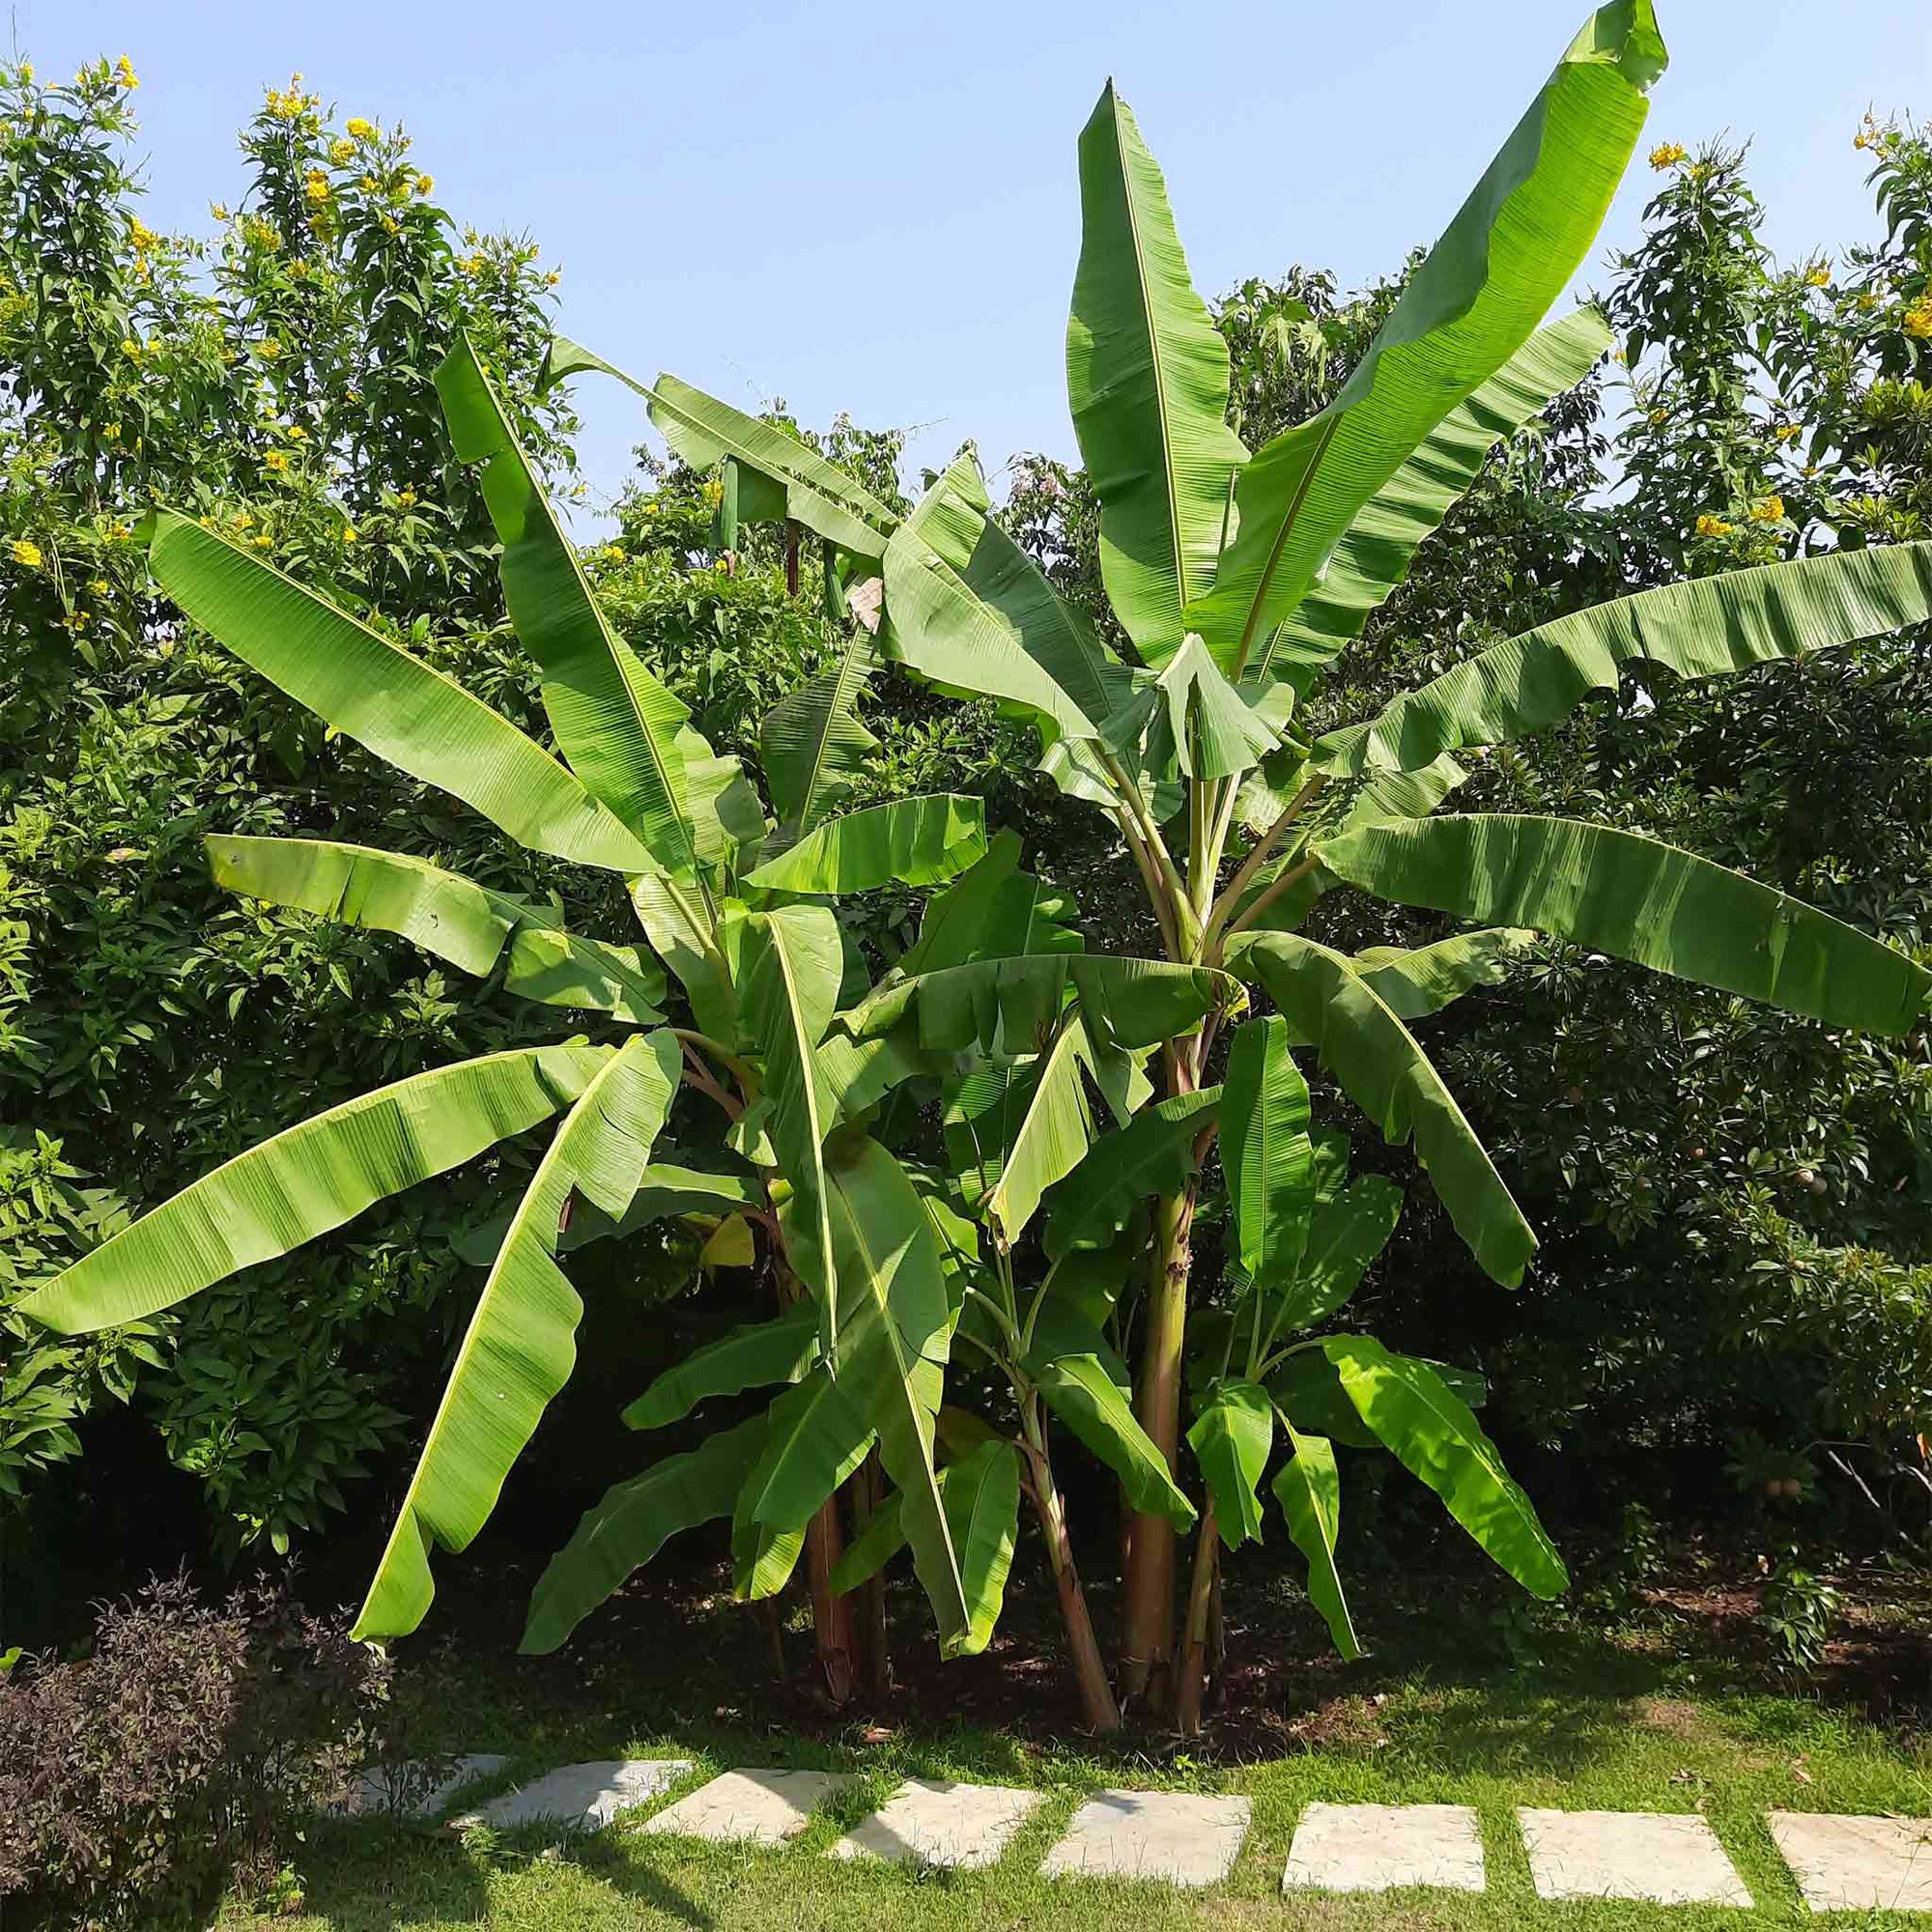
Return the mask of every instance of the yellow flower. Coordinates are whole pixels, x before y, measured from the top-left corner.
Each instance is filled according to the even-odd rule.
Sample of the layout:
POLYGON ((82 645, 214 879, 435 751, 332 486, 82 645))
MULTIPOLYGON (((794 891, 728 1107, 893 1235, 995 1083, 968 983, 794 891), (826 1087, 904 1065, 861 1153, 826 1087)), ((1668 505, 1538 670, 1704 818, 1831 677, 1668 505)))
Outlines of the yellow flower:
POLYGON ((722 482, 714 478, 706 481, 703 487, 703 499, 708 506, 715 508, 722 504, 724 493, 722 482))
POLYGON ((365 192, 373 192, 380 186, 377 180, 372 174, 364 173, 358 179, 358 184, 365 192))
POLYGON ((425 173, 417 176, 415 182, 415 192, 418 197, 427 197, 434 190, 434 177, 425 173))
POLYGON ((605 546, 601 554, 610 562, 621 564, 626 560, 626 554, 621 547, 614 545, 605 546))
POLYGON ((353 157, 355 151, 355 142, 347 137, 337 136, 330 141, 328 151, 331 160, 339 165, 345 163, 353 157))
POLYGON ((555 286, 561 279, 560 270, 551 270, 546 273, 544 280, 546 286, 555 286))
POLYGON ((117 61, 115 71, 116 84, 126 91, 131 91, 137 88, 140 84, 128 57, 124 53, 117 61))
POLYGON ((109 526, 108 535, 112 541, 130 541, 133 534, 132 526, 122 523, 115 523, 109 526))
POLYGON ((87 628, 89 620, 85 612, 73 611, 65 616, 63 620, 64 625, 70 632, 77 634, 87 628))
POLYGON ((320 205, 327 202, 330 197, 330 188, 327 180, 320 176, 312 175, 305 184, 305 196, 311 203, 320 205))
POLYGON ((1669 142, 1661 144, 1650 152, 1649 161, 1652 168, 1660 171, 1670 167, 1685 159, 1688 151, 1680 144, 1669 142))
POLYGON ((355 527, 353 524, 345 524, 342 528, 341 539, 345 544, 353 544, 358 541, 359 534, 355 527))
POLYGON ((1794 440, 1803 435, 1804 431, 1802 424, 1787 424, 1777 427, 1775 433, 1776 439, 1782 443, 1794 440))
POLYGON ((1774 522, 1781 520, 1784 515, 1784 504, 1780 496, 1773 493, 1752 505, 1750 515, 1752 520, 1762 522, 1774 522))
POLYGON ((28 539, 17 538, 11 541, 10 548, 14 560, 22 567, 30 569, 40 568, 43 561, 43 554, 37 545, 28 539))
POLYGON ((412 507, 417 501, 417 495, 412 488, 406 488, 396 494, 396 501, 399 506, 405 508, 412 507))
POLYGON ((23 84, 30 84, 35 76, 35 70, 31 62, 21 62, 18 69, 18 77, 23 84))
POLYGON ((260 532, 251 539, 253 547, 260 549, 271 549, 272 539, 267 532, 260 532))
POLYGON ((251 512, 242 511, 231 518, 231 527, 238 531, 245 531, 253 526, 255 520, 251 512))
POLYGON ((111 592, 111 585, 106 580, 98 578, 89 582, 88 586, 90 593, 98 597, 107 597, 111 592))
POLYGON ((270 337, 256 345, 255 354, 263 360, 271 361, 276 359, 283 354, 283 346, 277 338, 270 337))
POLYGON ((382 226, 386 233, 392 236, 397 235, 400 231, 400 225, 393 215, 385 213, 382 218, 382 226))
POLYGON ((1669 412, 1666 408, 1659 407, 1650 412, 1648 419, 1653 426, 1661 425, 1668 420, 1669 412))
POLYGON ((1916 303, 1906 311, 1902 323, 1903 332, 1916 339, 1932 339, 1932 291, 1919 298, 1916 303))
POLYGON ((210 204, 210 211, 213 218, 219 222, 225 223, 231 219, 231 212, 225 204, 217 201, 210 204))
POLYGON ((142 353, 142 345, 131 337, 124 340, 121 346, 123 355, 132 359, 138 359, 142 353))
POLYGON ((117 422, 102 426, 101 433, 102 440, 106 441, 117 441, 121 437, 122 425, 117 422))
POLYGON ((368 141, 374 138, 375 128, 369 121, 360 117, 351 117, 346 124, 347 135, 357 141, 368 141))
POLYGON ((1722 537, 1733 533, 1734 526, 1720 518, 1709 513, 1702 513, 1697 520, 1695 532, 1698 537, 1722 537))
POLYGON ((273 473, 285 473, 289 467, 289 459, 286 452, 279 450, 270 450, 264 456, 265 467, 273 473))
POLYGON ((1808 270, 1804 278, 1806 285, 1819 288, 1829 287, 1831 278, 1829 269, 1825 265, 1819 264, 1808 270))
POLYGON ((298 441, 307 440, 307 431, 298 424, 291 424, 286 427, 284 434, 292 440, 298 441))

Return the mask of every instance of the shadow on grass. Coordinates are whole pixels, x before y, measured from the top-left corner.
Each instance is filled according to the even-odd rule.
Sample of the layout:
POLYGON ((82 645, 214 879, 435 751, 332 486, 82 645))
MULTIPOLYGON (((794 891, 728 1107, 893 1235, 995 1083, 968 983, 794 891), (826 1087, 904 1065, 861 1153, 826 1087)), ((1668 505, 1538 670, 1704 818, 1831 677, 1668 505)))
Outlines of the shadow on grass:
POLYGON ((490 1900, 485 1877, 458 1839, 449 1834, 374 1820, 331 1827, 315 1836, 311 1856, 303 1861, 305 1911, 325 1917, 338 1932, 394 1932, 394 1928, 430 1921, 457 1925, 488 1923, 490 1900))

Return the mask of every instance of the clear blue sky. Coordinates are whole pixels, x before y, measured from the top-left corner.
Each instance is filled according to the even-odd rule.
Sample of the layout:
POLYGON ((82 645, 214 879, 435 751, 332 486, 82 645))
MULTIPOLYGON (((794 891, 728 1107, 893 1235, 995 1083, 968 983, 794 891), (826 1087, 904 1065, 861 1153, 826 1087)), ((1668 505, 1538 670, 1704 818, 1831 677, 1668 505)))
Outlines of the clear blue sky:
MULTIPOLYGON (((344 112, 405 122, 444 203, 466 222, 531 232, 563 269, 561 327, 643 376, 665 367, 747 408, 781 394, 807 423, 845 409, 867 424, 922 424, 913 457, 938 463, 971 434, 991 466, 1020 447, 1073 453, 1063 385, 1063 330, 1077 243, 1074 140, 1106 76, 1114 74, 1165 170, 1197 282, 1207 294, 1297 259, 1365 278, 1438 232, 1589 9, 1583 0, 1468 0, 1466 4, 1140 6, 1097 0, 988 0, 956 9, 851 0, 624 6, 605 0, 338 0, 318 8, 212 0, 15 0, 14 43, 47 72, 126 51, 137 67, 154 224, 207 230, 206 203, 238 189, 234 129, 293 69, 344 112)), ((1870 236, 1873 226, 1851 136, 1866 106, 1932 115, 1932 20, 1922 0, 1659 1, 1673 64, 1656 90, 1646 141, 1749 135, 1772 244, 1786 256, 1870 236)), ((642 415, 628 392, 585 383, 583 460, 598 492, 621 482, 642 415)), ((1653 178, 1638 158, 1605 238, 1628 242, 1653 178)))

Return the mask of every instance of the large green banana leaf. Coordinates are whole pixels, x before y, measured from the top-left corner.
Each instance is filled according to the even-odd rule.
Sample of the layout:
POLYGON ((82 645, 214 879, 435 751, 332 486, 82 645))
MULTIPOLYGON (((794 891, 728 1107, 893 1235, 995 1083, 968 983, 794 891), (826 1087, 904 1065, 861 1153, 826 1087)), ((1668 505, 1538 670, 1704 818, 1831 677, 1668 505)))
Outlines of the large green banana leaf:
POLYGON ((1065 1022, 1053 1043, 1033 1067, 1026 1106, 1004 1154, 998 1179, 984 1199, 982 1211, 1002 1248, 1010 1249, 1029 1225, 1046 1190, 1072 1171, 1083 1160, 1094 1138, 1094 1122, 1082 1073, 1092 1068, 1094 1055, 1087 1029, 1076 1012, 1065 1022))
MULTIPOLYGON (((846 1547, 838 1563, 833 1566, 828 1581, 831 1592, 838 1597, 848 1594, 877 1575, 897 1552, 906 1547, 906 1537, 899 1520, 899 1499, 895 1492, 877 1504, 864 1527, 846 1547)), ((947 1472, 943 1468, 938 1472, 943 1489, 947 1472)))
POLYGON ((1267 1393, 1256 1383, 1229 1376, 1215 1379, 1187 1435, 1213 1505, 1216 1525, 1223 1544, 1229 1550, 1262 1537, 1262 1510, 1258 1492, 1272 1449, 1274 1409, 1267 1393))
POLYGON ((1374 948, 1354 955, 1354 963, 1364 980, 1406 1022, 1430 1015, 1479 985, 1498 983, 1506 974, 1511 958, 1536 936, 1525 928, 1499 927, 1464 933, 1418 949, 1374 948))
POLYGON ((1644 92, 1666 62, 1649 0, 1610 0, 1587 23, 1421 267, 1342 390, 1317 416, 1266 443, 1242 471, 1237 492, 1238 526, 1208 594, 1189 607, 1186 627, 1200 631, 1219 660, 1238 673, 1279 622, 1296 609, 1355 520, 1430 434, 1520 349, 1582 264, 1617 188, 1647 113, 1644 92))
POLYGON ((149 560, 156 580, 185 612, 234 654, 328 724, 409 775, 464 801, 526 847, 591 866, 634 874, 655 868, 650 851, 585 785, 509 722, 451 680, 263 561, 186 518, 163 510, 156 515, 149 560))
POLYGON ((1076 1168, 1047 1194, 1043 1244, 1049 1261, 1057 1263, 1076 1251, 1109 1247, 1140 1203, 1151 1197, 1179 1195, 1196 1167, 1195 1142, 1211 1126, 1224 1093, 1220 1086, 1168 1097, 1141 1111, 1130 1123, 1096 1140, 1076 1168))
POLYGON ((678 456, 695 469, 708 470, 729 458, 766 487, 754 490, 741 477, 738 515, 746 521, 790 518, 855 555, 877 562, 898 519, 856 480, 786 432, 750 416, 670 376, 662 374, 653 388, 565 337, 554 337, 546 362, 546 380, 553 383, 587 369, 612 376, 645 399, 653 422, 678 456))
POLYGON ((764 1444, 768 1419, 762 1413, 729 1430, 713 1433, 694 1451, 663 1459, 636 1476, 612 1486, 582 1518, 568 1544, 551 1561, 534 1588, 520 1650, 526 1655, 545 1655, 558 1649, 579 1622, 611 1596, 675 1533, 728 1515, 764 1444))
POLYGON ((342 923, 395 933, 481 979, 502 964, 504 990, 546 1004, 604 1011, 640 1026, 663 1019, 664 973, 635 951, 567 933, 551 908, 489 889, 413 857, 327 840, 212 835, 205 840, 213 876, 219 885, 278 905, 300 907, 342 923))
POLYGON ((1364 829, 1318 846, 1323 867, 1387 900, 1538 928, 1604 952, 1833 1024, 1902 1036, 1918 1023, 1932 990, 1932 977, 1900 952, 1783 894, 1641 834, 1560 819, 1499 814, 1455 815, 1364 829))
POLYGON ((712 931, 707 930, 690 898, 663 874, 652 872, 635 878, 631 884, 631 900, 650 946, 684 986, 699 1030, 729 1046, 739 1036, 739 993, 712 931))
POLYGON ((1046 1403, 1072 1434, 1121 1479, 1122 1488, 1136 1512, 1163 1517, 1179 1529, 1185 1529, 1195 1520, 1195 1508, 1174 1482, 1161 1453, 1135 1417, 1127 1394, 1096 1353, 1065 1353, 1043 1360, 1029 1358, 1028 1369, 1046 1403))
POLYGON ((836 1364, 840 1385, 864 1406, 877 1435, 881 1466, 900 1494, 900 1520, 912 1548, 914 1566, 938 1622, 943 1655, 963 1654, 977 1641, 974 1613, 933 1464, 934 1435, 953 1318, 943 1262, 926 1209, 901 1164, 874 1141, 860 1136, 841 1148, 828 1172, 838 1300, 836 1364))
POLYGON ((1129 672, 1107 655, 1085 617, 1058 597, 1037 568, 987 514, 987 499, 978 467, 962 457, 932 486, 886 549, 884 575, 891 650, 907 668, 954 696, 994 697, 1036 717, 1048 739, 1088 737, 1124 691, 1129 672))
POLYGON ((672 873, 695 874, 697 861, 685 798, 684 761, 674 740, 690 714, 612 634, 587 586, 576 546, 564 535, 465 334, 437 370, 436 383, 459 459, 479 466, 483 495, 502 549, 499 575, 519 640, 543 671, 542 696, 560 747, 573 769, 672 873))
POLYGON ((914 1042, 892 1034, 858 1041, 837 1032, 824 1036, 814 1056, 821 1088, 828 1096, 836 1122, 843 1122, 860 1118, 903 1082, 940 1072, 940 1061, 920 1051, 914 1042))
POLYGON ((432 1601, 431 1550, 466 1548, 490 1516, 505 1479, 575 1364, 575 1334, 583 1304, 556 1262, 560 1224, 574 1194, 581 1193, 611 1217, 622 1216, 634 1195, 677 1089, 681 1063, 676 1038, 662 1031, 633 1037, 592 1077, 535 1169, 479 1296, 392 1533, 355 1627, 355 1637, 392 1638, 417 1629, 432 1601))
POLYGON ((989 1440, 939 1472, 945 1513, 963 1585, 968 1616, 966 1636, 960 1647, 961 1654, 978 1654, 987 1647, 998 1620, 1016 1542, 1020 1489, 1018 1453, 1011 1441, 989 1440))
POLYGON ((1507 1475, 1495 1447, 1485 1435, 1470 1410, 1431 1367, 1412 1358, 1394 1355, 1370 1336, 1330 1336, 1322 1345, 1359 1416, 1409 1470, 1437 1492, 1452 1515, 1490 1556, 1535 1596, 1552 1599, 1568 1587, 1569 1575, 1523 1491, 1507 1475))
POLYGON ((810 1520, 868 1455, 875 1436, 862 1391, 832 1376, 822 1361, 769 1405, 765 1441, 733 1509, 734 1589, 741 1598, 756 1600, 774 1596, 790 1577, 810 1520))
POLYGON ((760 761, 780 823, 800 832, 807 832, 838 806, 879 741, 857 716, 857 696, 868 677, 872 660, 870 639, 855 628, 836 670, 825 672, 786 695, 767 714, 760 727, 760 761))
POLYGON ((1258 1289, 1267 1293, 1291 1281, 1306 1249, 1313 1198, 1309 1091, 1293 1056, 1289 1023, 1277 1015, 1246 1022, 1236 1031, 1231 1041, 1220 1110, 1220 1150, 1237 1235, 1240 1269, 1258 1289))
POLYGON ((1367 1268, 1391 1236, 1403 1210, 1406 1196, 1400 1184, 1380 1175, 1360 1176, 1316 1208, 1311 1218, 1306 1250, 1294 1279, 1289 1287, 1274 1318, 1278 1333, 1315 1326, 1342 1306, 1353 1293, 1367 1268))
MULTIPOLYGON (((977 1213, 998 1184, 1040 1081, 1040 1056, 997 1055, 974 1051, 958 1057, 958 1063, 942 1077, 942 1128, 951 1167, 962 1201, 977 1213)), ((977 1232, 971 1244, 978 1249, 977 1232)))
POLYGON ((978 796, 945 793, 903 798, 824 821, 778 857, 765 862, 746 877, 746 885, 804 895, 842 895, 872 890, 895 882, 911 888, 946 883, 975 864, 985 854, 984 803, 978 796))
POLYGON ((1243 941, 1239 963, 1259 977, 1299 1037, 1316 1047, 1320 1059, 1392 1145, 1413 1139, 1418 1156, 1455 1226, 1487 1272, 1502 1284, 1515 1286, 1536 1245, 1535 1236, 1439 1074, 1395 1011, 1365 982, 1346 956, 1293 933, 1264 933, 1243 941))
POLYGON ((736 1328, 713 1343, 702 1346, 662 1374, 621 1414, 626 1426, 637 1431, 660 1429, 685 1417, 703 1400, 780 1382, 794 1383, 802 1379, 817 1354, 818 1313, 809 1301, 800 1301, 776 1319, 736 1328))
POLYGON ((227 1161, 104 1242, 18 1304, 23 1312, 57 1331, 76 1335, 146 1318, 251 1264, 275 1258, 357 1216, 372 1204, 467 1161, 487 1148, 570 1107, 611 1056, 610 1047, 556 1045, 501 1052, 418 1074, 325 1111, 227 1161))
POLYGON ((1317 582, 1254 657, 1257 665, 1306 694, 1321 668, 1363 630, 1368 618, 1407 576, 1414 554, 1477 477, 1492 451, 1561 393, 1578 384, 1612 343, 1611 332, 1600 313, 1586 305, 1532 335, 1508 362, 1440 422, 1358 512, 1317 582))
POLYGON ((1335 1560, 1339 1533, 1340 1481, 1332 1445, 1324 1436, 1299 1434, 1284 1417, 1284 1425, 1294 1454, 1279 1472, 1272 1487, 1293 1540, 1309 1565, 1308 1598, 1324 1618, 1339 1653, 1347 1661, 1355 1661, 1361 1654, 1335 1560))
POLYGON ((745 1022, 760 1059, 771 1110, 767 1127, 793 1196, 785 1224, 788 1255, 794 1270, 816 1293, 829 1341, 835 1307, 823 1145, 834 1116, 814 1065, 814 1054, 833 1013, 843 970, 843 953, 837 922, 829 907, 794 906, 753 915, 746 921, 741 992, 745 1022))
POLYGON ((1078 995, 1092 1030, 1122 1048, 1146 1046, 1187 1033, 1208 1010, 1240 1003, 1239 985, 1219 969, 1078 952, 1047 952, 990 958, 912 976, 881 986, 840 1018, 847 1031, 860 1039, 892 1031, 909 1017, 917 1023, 919 1043, 925 1048, 959 1048, 978 1040, 1017 1051, 1052 1033, 1069 992, 1078 995))
POLYGON ((1017 834, 1003 831, 992 839, 985 857, 927 902, 917 942, 899 958, 899 971, 910 977, 994 957, 1084 951, 1084 939, 1071 923, 1076 910, 1071 898, 1017 868, 1021 844, 1017 834))
POLYGON ((1083 235, 1065 347, 1069 401, 1085 466, 1101 506, 1099 555, 1102 577, 1114 610, 1148 664, 1162 666, 1181 643, 1183 610, 1209 587, 1226 528, 1232 478, 1247 453, 1226 422, 1230 384, 1228 349, 1190 278, 1159 169, 1145 145, 1133 116, 1109 82, 1079 140, 1083 235))
POLYGON ((1840 552, 1667 584, 1577 611, 1494 645, 1390 702, 1374 721, 1326 735, 1315 754, 1330 770, 1351 772, 1416 768, 1452 750, 1509 742, 1564 717, 1593 691, 1615 689, 1626 665, 1650 663, 1699 679, 1895 632, 1932 617, 1932 542, 1840 552))

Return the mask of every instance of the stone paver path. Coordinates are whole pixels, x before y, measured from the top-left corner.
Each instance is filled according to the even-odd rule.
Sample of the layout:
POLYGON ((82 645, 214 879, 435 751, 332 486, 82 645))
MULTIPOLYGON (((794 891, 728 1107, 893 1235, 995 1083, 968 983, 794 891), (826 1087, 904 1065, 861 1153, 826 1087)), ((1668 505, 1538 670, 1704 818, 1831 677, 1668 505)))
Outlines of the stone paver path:
POLYGON ((1233 1866, 1248 1828, 1252 1804, 1246 1797, 1219 1797, 1183 1793, 1108 1790, 1083 1804, 1041 1867, 1048 1876, 1079 1875, 1154 1879, 1184 1887, 1208 1887, 1224 1880, 1233 1866))
POLYGON ((690 1759, 600 1760, 565 1767, 495 1799, 452 1823, 459 1828, 480 1823, 499 1829, 542 1820, 591 1831, 610 1825, 620 1811, 653 1802, 695 1768, 690 1759))
POLYGON ((1773 1812, 1768 1820, 1774 1839, 1797 1880, 1804 1898, 1813 1912, 1881 1909, 1932 1912, 1932 1822, 1901 1818, 1773 1812))
POLYGON ((1605 1898, 1642 1899, 1664 1904, 1698 1903, 1751 1907, 1753 1900, 1702 1815, 1526 1809, 1518 1811, 1536 1890, 1545 1899, 1605 1898))
POLYGON ((717 1842, 747 1842, 776 1847, 807 1829, 813 1805, 850 1781, 849 1776, 813 1771, 783 1771, 763 1769, 727 1772, 650 1819, 643 1829, 650 1833, 692 1836, 717 1842))
POLYGON ((1038 1791, 941 1780, 912 1779, 900 1785, 884 1806, 829 1848, 831 1857, 865 1858, 975 1870, 996 1863, 1009 1840, 1042 1800, 1038 1791))
POLYGON ((1381 1890, 1406 1887, 1432 1887, 1481 1892, 1486 1883, 1483 1851, 1476 1812, 1470 1807, 1448 1804, 1336 1804, 1310 1802, 1297 1824, 1283 1882, 1284 1891, 1314 1889, 1343 1891, 1381 1890))
POLYGON ((355 1815, 398 1812, 424 1819, 436 1816, 461 1787, 498 1771, 508 1760, 503 1754, 472 1753, 456 1757, 446 1774, 413 1803, 400 1802, 398 1792, 418 1785, 424 1771, 414 1764, 402 1767, 399 1776, 380 1769, 364 1772, 350 1799, 340 1809, 355 1815))

